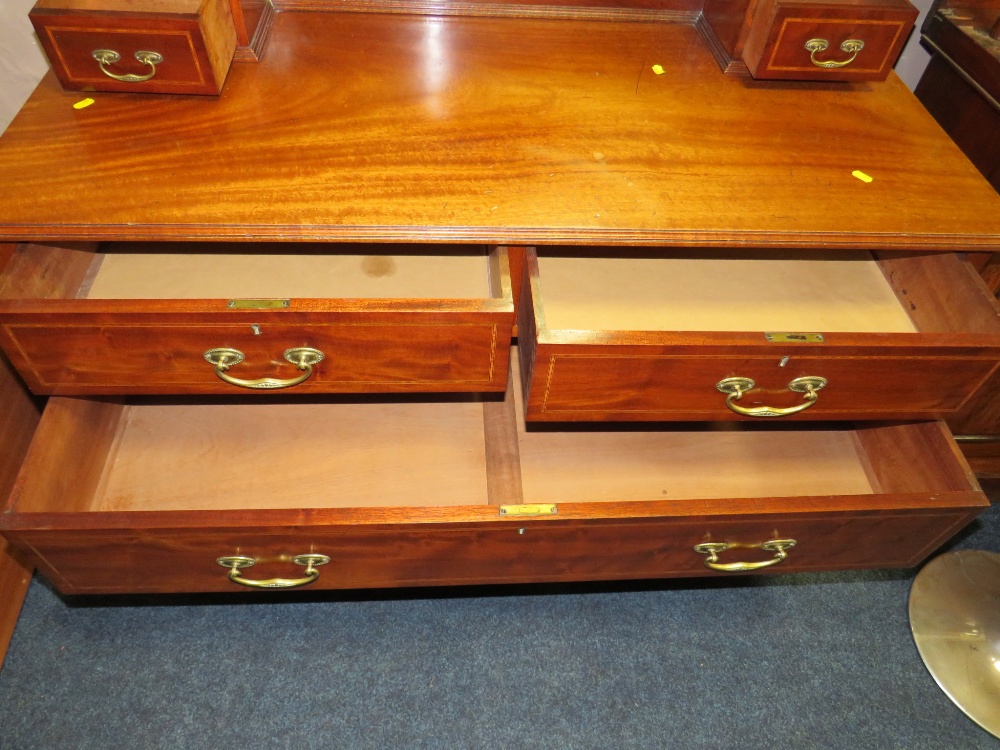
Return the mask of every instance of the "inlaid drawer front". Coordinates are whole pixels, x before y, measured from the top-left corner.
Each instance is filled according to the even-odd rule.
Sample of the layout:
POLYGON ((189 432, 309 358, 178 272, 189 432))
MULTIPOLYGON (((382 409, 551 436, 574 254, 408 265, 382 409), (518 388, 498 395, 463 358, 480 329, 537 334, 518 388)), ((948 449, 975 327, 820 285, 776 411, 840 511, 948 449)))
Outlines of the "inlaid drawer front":
MULTIPOLYGON (((29 530, 4 532, 29 550, 32 563, 65 594, 222 592, 294 589, 344 589, 642 579, 911 567, 919 563, 986 508, 968 496, 946 499, 966 504, 947 508, 885 508, 841 510, 802 517, 800 513, 781 514, 781 503, 771 503, 774 513, 767 520, 697 521, 658 518, 624 522, 619 519, 487 522, 477 513, 479 520, 429 526, 424 520, 441 514, 429 508, 426 517, 411 513, 392 526, 359 526, 337 520, 347 514, 308 514, 309 528, 292 531, 287 519, 278 528, 146 529, 108 529, 97 531, 29 530), (232 564, 236 563, 240 581, 233 581, 232 564), (718 550, 712 559, 704 548, 713 546, 718 550), (307 555, 318 557, 309 571, 307 555)), ((570 505, 558 506, 559 513, 569 513, 570 505)))
POLYGON ((0 528, 59 589, 67 593, 226 591, 295 588, 339 588, 663 577, 914 565, 988 505, 942 423, 788 430, 753 424, 727 431, 673 430, 531 430, 519 415, 513 386, 503 403, 466 398, 435 402, 372 400, 365 403, 317 400, 256 403, 52 398, 0 522, 0 528))
POLYGON ((743 50, 743 57, 754 78, 861 81, 884 79, 897 59, 918 15, 918 11, 905 0, 883 0, 853 4, 835 4, 795 0, 763 0, 757 7, 743 50))
POLYGON ((838 254, 814 259, 749 253, 739 257, 574 256, 554 250, 528 252, 519 322, 527 418, 546 421, 609 420, 694 420, 929 419, 956 412, 995 369, 1000 358, 997 304, 969 264, 953 254, 874 258, 860 254, 838 254))
POLYGON ((62 86, 70 90, 192 94, 218 94, 223 87, 236 47, 236 32, 229 0, 171 0, 145 5, 127 0, 40 0, 29 14, 37 35, 62 86))
POLYGON ((366 255, 314 251, 312 255, 171 252, 137 253, 113 247, 101 251, 22 245, 0 292, 0 341, 36 394, 185 393, 237 394, 263 390, 326 393, 457 391, 503 390, 506 382, 513 310, 505 250, 474 249, 450 254, 392 255, 370 247, 366 255))

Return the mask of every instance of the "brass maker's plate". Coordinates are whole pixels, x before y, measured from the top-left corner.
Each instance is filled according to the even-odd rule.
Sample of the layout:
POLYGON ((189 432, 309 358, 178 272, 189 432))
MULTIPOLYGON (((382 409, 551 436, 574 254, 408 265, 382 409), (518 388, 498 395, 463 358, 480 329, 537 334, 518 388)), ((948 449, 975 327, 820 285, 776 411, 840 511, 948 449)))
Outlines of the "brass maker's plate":
POLYGON ((537 516, 554 515, 558 513, 556 504, 513 504, 513 505, 501 505, 499 511, 501 516, 537 516))
POLYGON ((227 302, 227 307, 231 309, 267 309, 288 308, 290 305, 290 299, 232 299, 227 302))
POLYGON ((824 343, 824 336, 820 333, 777 332, 766 332, 765 337, 768 342, 781 343, 824 343))

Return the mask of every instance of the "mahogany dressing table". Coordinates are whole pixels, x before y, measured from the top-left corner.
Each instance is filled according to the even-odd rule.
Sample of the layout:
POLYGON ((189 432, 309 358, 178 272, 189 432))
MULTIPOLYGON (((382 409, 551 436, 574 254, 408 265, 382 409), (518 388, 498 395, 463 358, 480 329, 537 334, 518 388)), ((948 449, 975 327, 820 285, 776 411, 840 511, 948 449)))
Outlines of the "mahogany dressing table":
POLYGON ((858 80, 763 80, 733 61, 763 59, 753 29, 723 26, 721 6, 653 3, 631 7, 361 3, 334 12, 328 2, 297 0, 261 12, 256 34, 237 28, 244 45, 266 25, 266 46, 238 53, 219 97, 93 92, 91 106, 47 76, 0 141, 0 238, 19 246, 0 282, 0 343, 33 391, 52 397, 0 520, 0 531, 65 593, 216 591, 297 586, 328 588, 612 579, 913 566, 989 504, 943 420, 959 411, 1000 364, 998 304, 964 253, 993 252, 1000 242, 1000 199, 897 78, 858 80))

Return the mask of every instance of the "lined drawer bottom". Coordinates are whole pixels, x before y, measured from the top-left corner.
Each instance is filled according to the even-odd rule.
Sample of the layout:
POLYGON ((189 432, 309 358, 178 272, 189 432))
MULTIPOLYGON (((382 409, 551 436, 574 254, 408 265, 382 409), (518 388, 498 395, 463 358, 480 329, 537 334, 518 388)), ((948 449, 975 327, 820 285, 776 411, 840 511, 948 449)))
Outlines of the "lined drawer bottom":
POLYGON ((916 564, 989 505, 942 422, 796 430, 754 425, 679 429, 525 428, 513 381, 504 400, 449 399, 427 402, 379 399, 256 403, 52 398, 0 523, 4 532, 65 593, 228 591, 246 589, 231 579, 326 588, 591 580, 904 566, 916 564), (254 563, 235 572, 216 561, 224 556, 254 563), (311 569, 295 556, 326 555, 329 563, 311 569))

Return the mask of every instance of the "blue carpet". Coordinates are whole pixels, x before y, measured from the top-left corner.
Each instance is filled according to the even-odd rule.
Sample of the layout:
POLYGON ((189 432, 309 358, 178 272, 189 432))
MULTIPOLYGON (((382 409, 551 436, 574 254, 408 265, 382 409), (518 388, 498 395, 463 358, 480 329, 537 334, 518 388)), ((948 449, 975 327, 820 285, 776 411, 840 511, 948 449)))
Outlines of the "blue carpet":
MULTIPOLYGON (((973 724, 940 692, 920 660, 908 630, 907 601, 914 570, 592 586, 529 587, 287 596, 274 604, 231 598, 128 598, 63 601, 37 578, 32 584, 0 678, 0 746, 4 750, 150 748, 530 749, 733 748, 997 749, 1000 742, 973 724)), ((1000 551, 1000 508, 995 506, 953 545, 1000 551)))

